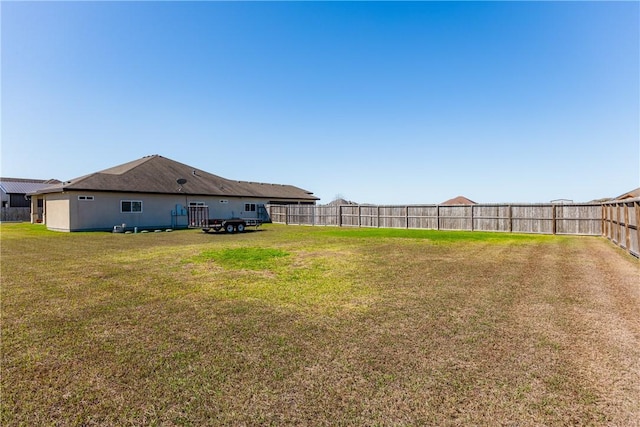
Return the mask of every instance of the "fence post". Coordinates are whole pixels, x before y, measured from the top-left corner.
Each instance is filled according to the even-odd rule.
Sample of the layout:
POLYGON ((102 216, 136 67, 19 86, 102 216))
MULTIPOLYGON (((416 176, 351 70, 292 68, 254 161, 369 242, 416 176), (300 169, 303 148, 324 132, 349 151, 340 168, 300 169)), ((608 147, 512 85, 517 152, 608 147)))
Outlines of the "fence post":
POLYGON ((607 237, 610 241, 611 240, 613 239, 612 232, 613 232, 612 225, 612 219, 613 217, 611 204, 607 205, 607 211, 606 216, 607 220, 607 237))
POLYGON ((511 234, 513 232, 513 228, 512 211, 512 206, 510 205, 508 205, 508 230, 511 234))
POLYGON ((380 228, 380 205, 378 205, 377 208, 377 227, 380 228))
POLYGON ((633 202, 636 220, 636 233, 637 237, 636 241, 637 241, 639 247, 635 249, 637 249, 640 253, 640 201, 635 201, 633 202))
POLYGON ((436 222, 437 224, 436 229, 439 230, 440 230, 440 217, 439 213, 440 209, 440 205, 437 205, 436 208, 436 222))
POLYGON ((552 205, 552 234, 555 235, 557 230, 556 219, 556 204, 552 205))
POLYGON ((342 227, 342 205, 338 205, 338 220, 337 218, 338 226, 341 227, 342 227))
POLYGON ((474 207, 475 206, 471 205, 471 231, 474 231, 474 217, 473 213, 474 207))
POLYGON ((358 227, 360 228, 362 224, 361 213, 361 205, 358 205, 358 210, 357 208, 358 216, 358 227))
POLYGON ((616 243, 620 244, 621 230, 621 225, 622 227, 621 220, 621 213, 620 202, 616 202, 616 217, 617 221, 616 232, 616 243))
POLYGON ((409 210, 409 206, 405 206, 405 228, 408 229, 409 227, 409 216, 408 212, 409 210))
POLYGON ((629 224, 629 215, 628 202, 624 204, 624 210, 625 232, 625 243, 627 251, 631 251, 631 240, 629 224))
POLYGON ((613 205, 609 204, 607 207, 607 238, 610 240, 614 240, 614 235, 613 220, 614 216, 613 205))

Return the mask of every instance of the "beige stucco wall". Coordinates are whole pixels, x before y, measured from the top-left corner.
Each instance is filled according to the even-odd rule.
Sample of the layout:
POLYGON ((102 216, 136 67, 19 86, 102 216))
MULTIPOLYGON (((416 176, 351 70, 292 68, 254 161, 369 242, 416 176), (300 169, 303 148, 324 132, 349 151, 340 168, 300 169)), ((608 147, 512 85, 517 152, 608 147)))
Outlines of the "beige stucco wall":
POLYGON ((47 194, 44 201, 44 220, 48 229, 59 231, 70 231, 69 220, 69 200, 63 192, 58 194, 47 194))
POLYGON ((171 212, 180 201, 180 197, 161 195, 151 195, 130 193, 80 192, 69 192, 70 215, 71 219, 70 226, 71 230, 112 230, 115 225, 126 224, 127 228, 139 227, 144 228, 168 228, 173 226, 171 212), (121 212, 121 200, 142 201, 142 212, 121 212), (92 196, 94 200, 79 200, 78 196, 92 196))

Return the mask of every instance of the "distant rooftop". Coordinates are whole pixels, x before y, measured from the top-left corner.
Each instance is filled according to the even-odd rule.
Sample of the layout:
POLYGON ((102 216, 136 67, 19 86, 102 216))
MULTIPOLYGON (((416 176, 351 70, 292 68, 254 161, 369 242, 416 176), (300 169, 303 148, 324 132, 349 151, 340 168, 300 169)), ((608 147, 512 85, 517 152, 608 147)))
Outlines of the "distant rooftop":
POLYGON ((53 179, 46 180, 34 179, 0 177, 0 187, 5 194, 28 194, 60 183, 60 181, 53 179))
POLYGON ((616 200, 621 199, 637 198, 640 197, 640 187, 635 189, 621 195, 615 198, 616 200))
POLYGON ((441 203, 441 205, 473 205, 477 204, 477 203, 463 196, 458 196, 454 198, 453 198, 441 203))

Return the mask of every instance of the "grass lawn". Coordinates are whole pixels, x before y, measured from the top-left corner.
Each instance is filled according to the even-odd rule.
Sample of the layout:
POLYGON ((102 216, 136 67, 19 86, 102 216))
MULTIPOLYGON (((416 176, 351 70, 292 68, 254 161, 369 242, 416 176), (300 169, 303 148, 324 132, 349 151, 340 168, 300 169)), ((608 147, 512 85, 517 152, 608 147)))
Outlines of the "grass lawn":
POLYGON ((196 230, 141 234, 53 233, 36 224, 1 224, 1 426, 14 425, 383 425, 521 425, 638 425, 640 411, 640 263, 604 239, 592 237, 547 236, 413 230, 350 229, 269 225, 254 233, 209 235, 196 230))

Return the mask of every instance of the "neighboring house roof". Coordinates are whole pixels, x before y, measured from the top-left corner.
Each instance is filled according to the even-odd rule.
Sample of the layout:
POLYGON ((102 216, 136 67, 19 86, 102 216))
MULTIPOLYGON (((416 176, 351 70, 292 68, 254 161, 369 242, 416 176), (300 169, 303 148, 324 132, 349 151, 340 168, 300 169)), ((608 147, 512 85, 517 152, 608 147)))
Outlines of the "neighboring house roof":
POLYGON ((12 178, 1 177, 0 180, 0 189, 7 194, 28 194, 33 193, 61 182, 55 179, 47 180, 12 178))
POLYGON ((50 193, 75 190, 82 191, 101 191, 146 193, 202 195, 270 198, 274 199, 319 200, 313 193, 294 186, 230 180, 212 174, 158 155, 151 155, 127 163, 63 182, 58 185, 38 191, 38 193, 50 193))
POLYGON ((327 204, 332 206, 337 205, 358 205, 358 203, 351 201, 349 201, 343 198, 338 198, 327 204))
POLYGON ((441 203, 441 205, 474 205, 477 203, 463 196, 458 196, 454 198, 441 203))
POLYGON ((614 200, 626 199, 631 198, 636 198, 640 197, 640 187, 633 190, 623 194, 615 198, 614 200))

